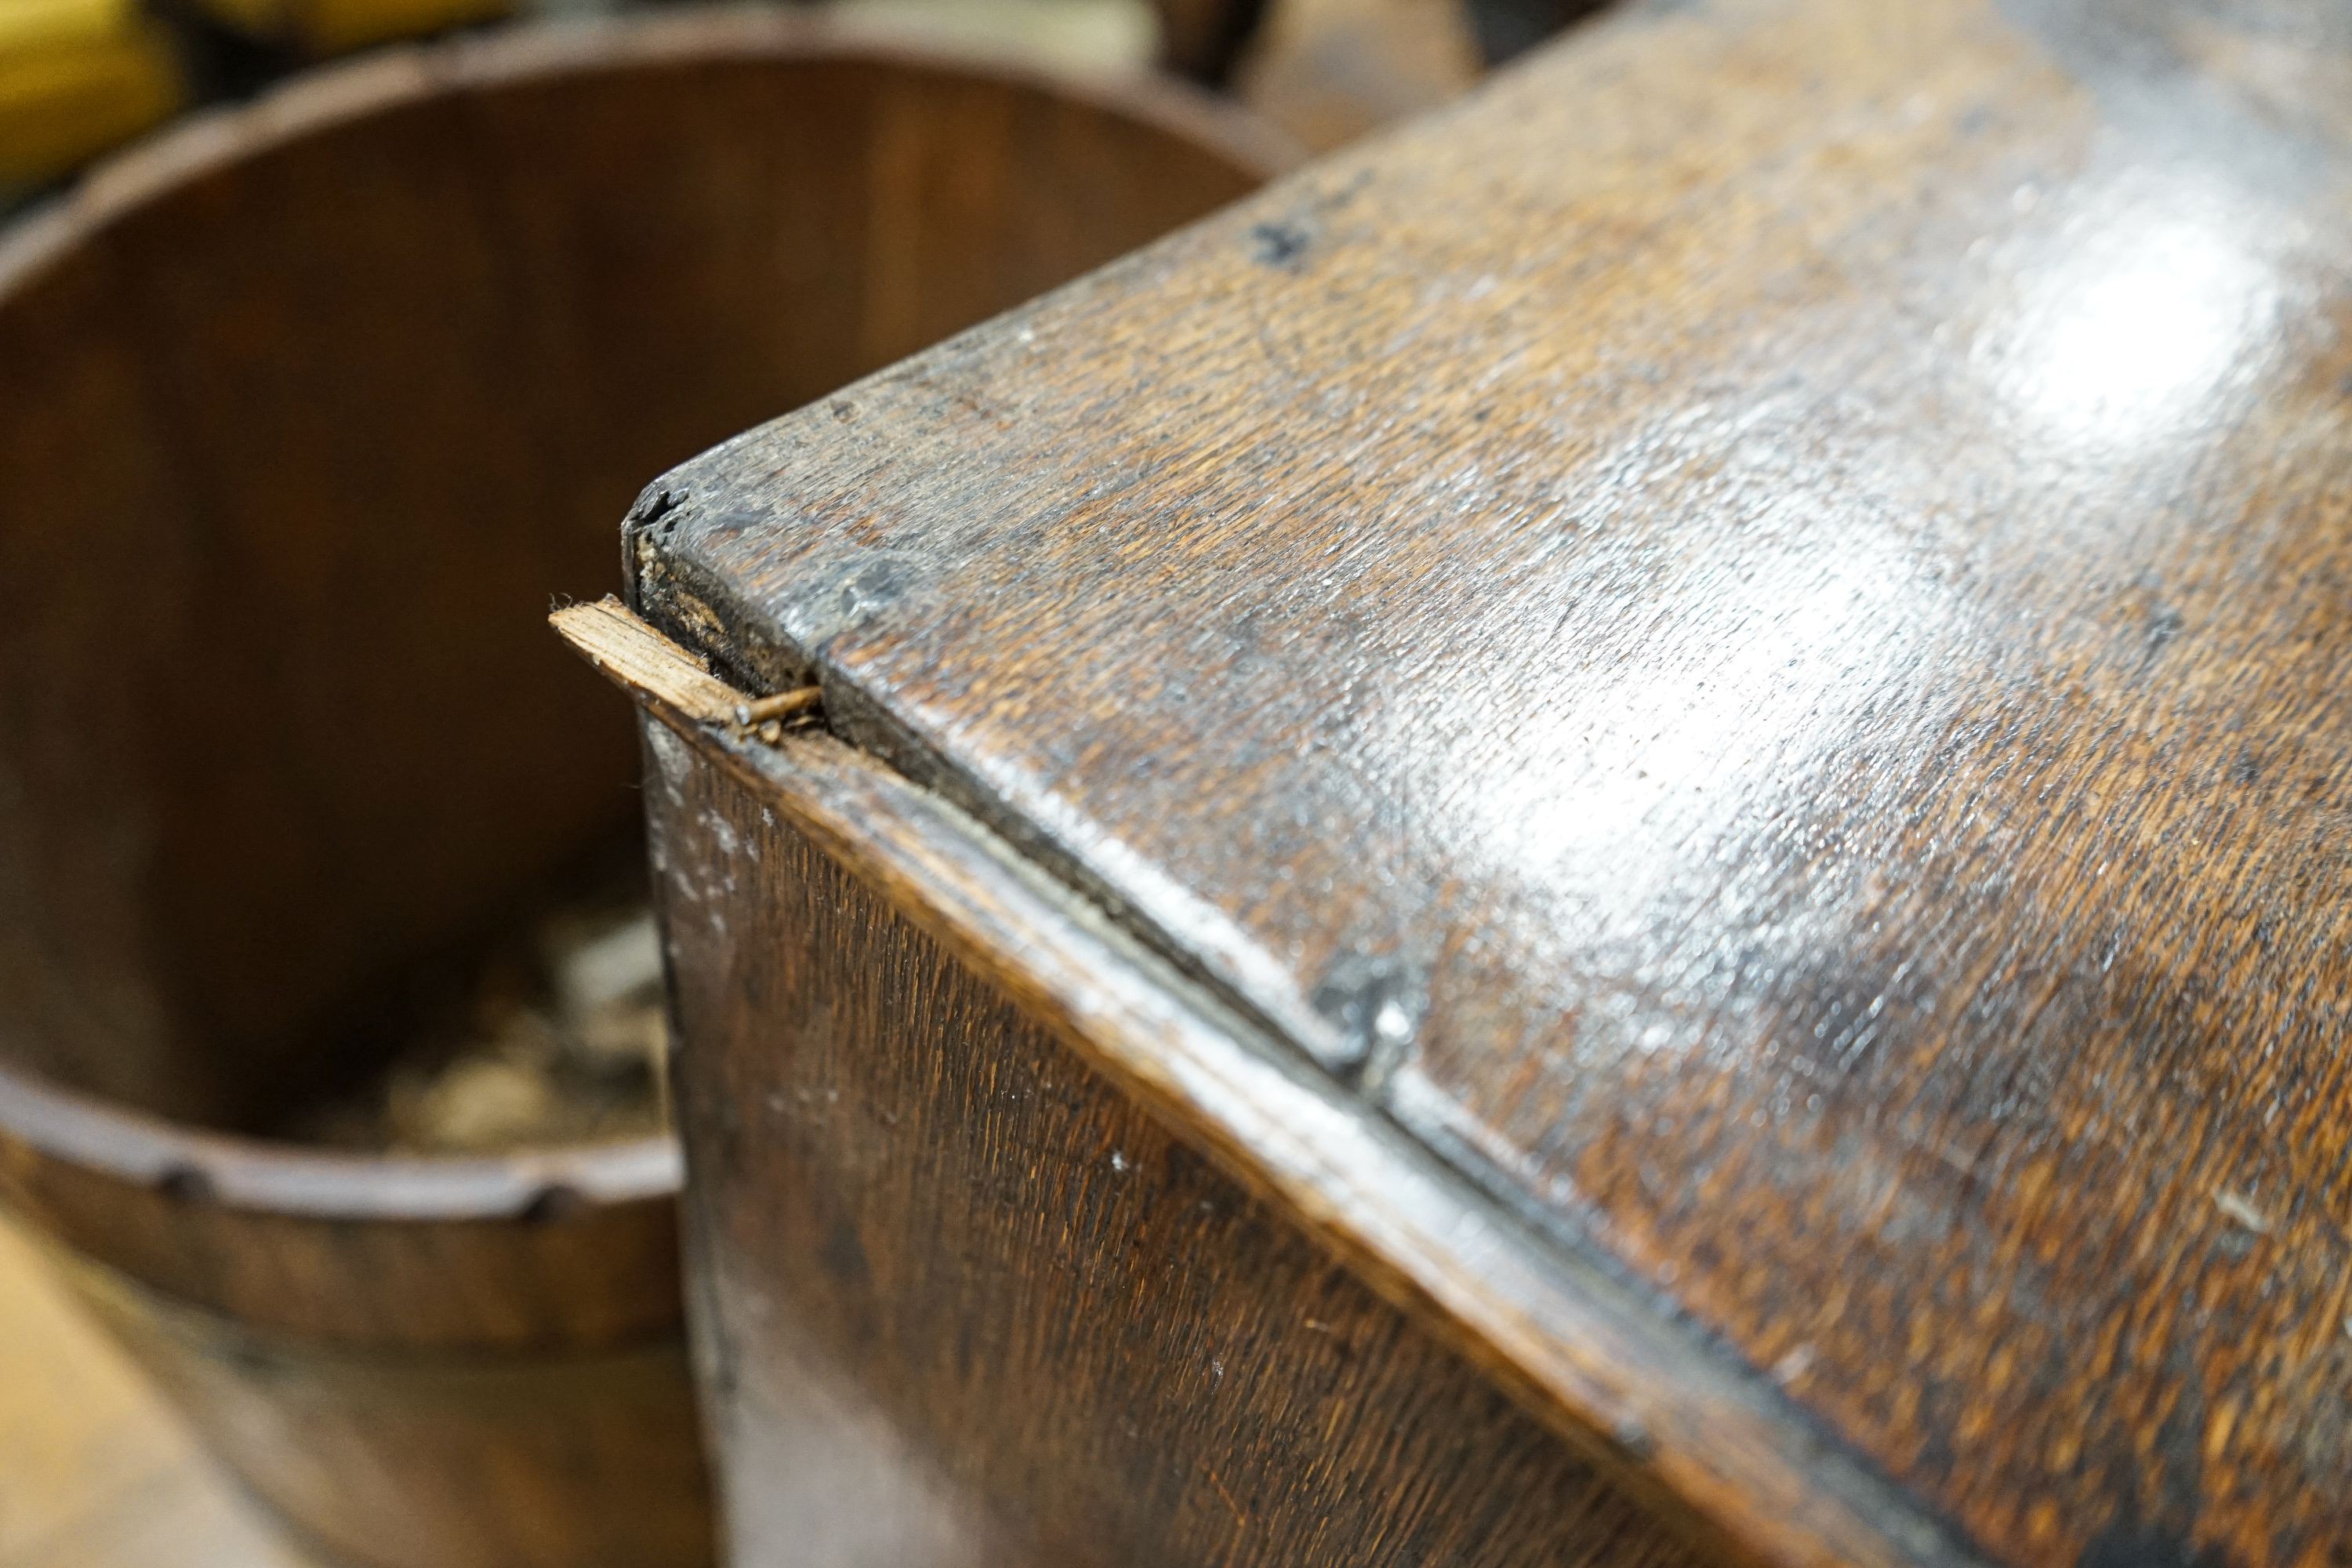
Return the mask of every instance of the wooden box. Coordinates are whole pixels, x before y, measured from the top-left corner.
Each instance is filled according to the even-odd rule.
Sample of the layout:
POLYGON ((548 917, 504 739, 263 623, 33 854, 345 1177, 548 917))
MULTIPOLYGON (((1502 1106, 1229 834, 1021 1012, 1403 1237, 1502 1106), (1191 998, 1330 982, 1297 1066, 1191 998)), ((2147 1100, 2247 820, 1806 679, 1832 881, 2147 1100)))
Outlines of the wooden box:
POLYGON ((2352 21, 2341 7, 1722 0, 1631 8, 1503 78, 1469 106, 1318 166, 1169 242, 684 466, 652 489, 626 528, 631 606, 573 612, 572 633, 646 702, 647 796, 675 975, 699 1331, 740 1563, 1748 1563, 2313 1568, 2352 1561, 2352 21), (814 682, 821 725, 738 706, 814 682))

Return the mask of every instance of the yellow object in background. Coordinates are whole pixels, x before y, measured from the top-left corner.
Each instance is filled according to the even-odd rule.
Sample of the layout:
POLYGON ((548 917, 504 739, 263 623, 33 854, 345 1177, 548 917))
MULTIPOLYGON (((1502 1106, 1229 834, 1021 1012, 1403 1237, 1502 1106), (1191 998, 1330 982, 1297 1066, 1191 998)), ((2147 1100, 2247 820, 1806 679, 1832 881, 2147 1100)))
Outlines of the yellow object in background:
POLYGON ((197 0, 204 10, 233 29, 315 56, 331 55, 383 41, 433 33, 447 27, 502 16, 513 9, 514 0, 197 0))
POLYGON ((29 185, 59 177, 94 155, 165 119, 186 96, 182 74, 165 37, 130 0, 0 0, 0 185, 29 185))

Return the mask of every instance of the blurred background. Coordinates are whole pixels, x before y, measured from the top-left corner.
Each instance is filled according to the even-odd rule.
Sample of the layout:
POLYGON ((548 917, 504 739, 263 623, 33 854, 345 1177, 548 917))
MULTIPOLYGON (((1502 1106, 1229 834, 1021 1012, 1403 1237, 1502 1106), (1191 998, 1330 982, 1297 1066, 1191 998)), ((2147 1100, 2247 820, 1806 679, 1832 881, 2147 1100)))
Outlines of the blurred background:
MULTIPOLYGON (((831 9, 946 39, 1022 51, 1055 66, 1098 74, 1165 67, 1230 91, 1310 151, 1323 151, 1465 90, 1485 68, 1520 51, 1589 7, 1569 0, 832 0, 831 9)), ((301 68, 394 41, 542 17, 605 14, 629 7, 633 0, 0 0, 0 201, 18 206, 70 176, 80 165, 194 106, 244 97, 301 68)))

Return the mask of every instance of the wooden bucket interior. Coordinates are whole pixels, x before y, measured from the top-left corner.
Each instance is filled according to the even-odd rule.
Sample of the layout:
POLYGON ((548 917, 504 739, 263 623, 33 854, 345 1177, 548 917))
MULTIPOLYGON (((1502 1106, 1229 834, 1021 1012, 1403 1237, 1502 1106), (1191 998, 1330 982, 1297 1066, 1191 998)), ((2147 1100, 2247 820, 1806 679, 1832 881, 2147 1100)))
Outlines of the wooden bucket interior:
POLYGON ((332 1067, 317 1022, 419 958, 464 940, 636 820, 635 740, 626 704, 563 651, 543 624, 551 605, 617 584, 619 520, 641 486, 668 465, 1130 248, 1246 191, 1252 159, 1202 110, 1067 96, 1011 74, 842 46, 772 19, 506 40, 360 68, 135 153, 0 254, 0 1062, 179 1121, 247 1128, 332 1067))

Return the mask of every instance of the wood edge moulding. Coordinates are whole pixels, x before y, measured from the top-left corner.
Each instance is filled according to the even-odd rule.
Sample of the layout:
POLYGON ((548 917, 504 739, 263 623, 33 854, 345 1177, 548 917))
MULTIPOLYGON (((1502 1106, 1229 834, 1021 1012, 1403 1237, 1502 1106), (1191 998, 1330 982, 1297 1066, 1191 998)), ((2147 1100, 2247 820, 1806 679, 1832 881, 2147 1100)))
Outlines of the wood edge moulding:
POLYGON ((1155 953, 1094 904, 961 809, 823 729, 803 729, 771 742, 739 722, 738 710, 759 699, 714 675, 705 662, 613 598, 558 610, 550 621, 576 651, 707 759, 751 789, 861 884, 988 981, 1175 1133, 1338 1256, 1368 1285, 1467 1358, 1549 1426, 1729 1562, 1970 1568, 1986 1561, 1862 1459, 1822 1433, 1779 1390, 1628 1286, 1572 1239, 1535 1228, 1350 1091, 1155 953))

